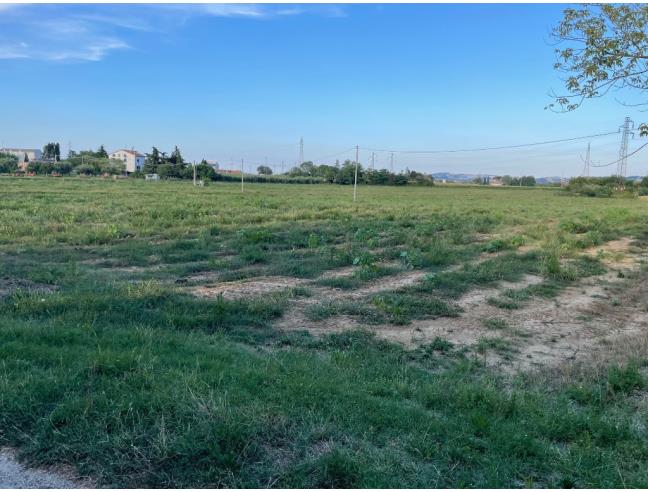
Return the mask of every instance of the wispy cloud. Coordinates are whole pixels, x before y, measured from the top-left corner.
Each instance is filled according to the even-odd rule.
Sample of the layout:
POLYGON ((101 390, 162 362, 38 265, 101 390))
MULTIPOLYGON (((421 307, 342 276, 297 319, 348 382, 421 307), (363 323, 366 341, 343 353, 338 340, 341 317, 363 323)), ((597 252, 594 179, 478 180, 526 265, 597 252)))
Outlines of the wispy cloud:
POLYGON ((263 18, 276 17, 290 15, 298 15, 304 12, 299 8, 292 8, 278 9, 263 5, 253 4, 205 4, 200 6, 204 11, 205 14, 222 17, 238 17, 263 18))
POLYGON ((154 26, 150 23, 143 19, 130 16, 109 15, 98 13, 77 14, 73 18, 92 23, 96 23, 128 30, 150 32, 159 30, 159 28, 154 26))
POLYGON ((331 5, 297 4, 293 5, 259 4, 249 3, 251 4, 180 4, 164 6, 175 10, 180 10, 189 16, 201 16, 205 15, 217 17, 234 17, 254 19, 268 19, 301 15, 317 15, 329 17, 342 17, 346 16, 346 11, 340 5, 331 5))
POLYGON ((0 6, 0 12, 4 12, 9 10, 16 9, 20 7, 20 4, 5 3, 1 3, 0 6))
POLYGON ((25 53, 25 49, 29 46, 25 43, 19 43, 17 44, 12 44, 0 45, 0 59, 17 59, 26 58, 30 57, 25 53))
POLYGON ((54 62, 81 62, 100 61, 112 52, 129 48, 129 44, 111 27, 106 29, 101 20, 88 19, 55 5, 22 5, 18 8, 4 8, 0 17, 0 60, 30 59, 54 62))
POLYGON ((30 59, 54 62, 97 62, 115 52, 137 45, 137 33, 156 32, 170 32, 186 28, 186 23, 193 18, 208 16, 226 18, 271 19, 302 15, 317 15, 331 17, 341 17, 346 15, 345 9, 336 5, 320 5, 306 4, 298 5, 252 4, 182 4, 142 5, 106 5, 0 4, 0 60, 30 59))
POLYGON ((112 51, 130 48, 128 44, 123 41, 116 39, 108 39, 96 39, 93 43, 78 49, 65 50, 61 50, 41 53, 40 56, 44 59, 52 61, 100 61, 112 51))
POLYGON ((26 43, 22 42, 18 44, 0 44, 0 60, 21 59, 34 59, 61 62, 65 61, 69 62, 80 61, 99 61, 112 51, 116 50, 129 48, 128 44, 120 40, 114 39, 97 39, 92 43, 79 48, 65 47, 61 46, 48 49, 36 46, 32 46, 26 43))

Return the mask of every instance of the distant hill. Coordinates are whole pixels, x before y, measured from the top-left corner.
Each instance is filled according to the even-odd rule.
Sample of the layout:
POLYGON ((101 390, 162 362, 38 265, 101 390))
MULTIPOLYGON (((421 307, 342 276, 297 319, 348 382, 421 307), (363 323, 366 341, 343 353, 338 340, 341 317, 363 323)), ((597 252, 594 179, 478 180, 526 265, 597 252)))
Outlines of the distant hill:
POLYGON ((489 175, 465 174, 457 174, 445 172, 432 173, 435 180, 445 180, 451 182, 469 182, 479 176, 483 177, 487 177, 489 175))
MULTIPOLYGON (((436 173, 432 173, 433 178, 440 181, 445 180, 449 182, 467 183, 472 182, 476 177, 487 178, 485 177, 492 178, 498 175, 490 174, 468 174, 460 173, 438 172, 436 173)), ((553 176, 545 177, 536 178, 537 184, 547 184, 560 183, 562 177, 553 176)))
POLYGON ((536 178, 536 183, 540 185, 553 184, 559 183, 561 182, 563 178, 555 176, 550 176, 552 177, 544 177, 536 178))

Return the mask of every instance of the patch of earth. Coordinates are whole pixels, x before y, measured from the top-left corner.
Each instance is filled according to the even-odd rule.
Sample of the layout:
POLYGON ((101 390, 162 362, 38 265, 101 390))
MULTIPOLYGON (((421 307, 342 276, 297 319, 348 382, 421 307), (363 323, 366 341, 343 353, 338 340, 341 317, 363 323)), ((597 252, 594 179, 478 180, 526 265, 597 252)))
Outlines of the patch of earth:
MULTIPOLYGON (((625 279, 618 273, 636 271, 641 256, 633 255, 634 263, 630 265, 615 263, 608 273, 584 279, 578 284, 567 287, 554 299, 532 298, 518 309, 508 310, 489 304, 488 299, 496 297, 507 289, 519 289, 542 282, 542 277, 528 275, 519 283, 500 282, 496 287, 470 291, 455 301, 464 310, 459 317, 416 320, 405 326, 388 325, 362 325, 350 316, 338 316, 315 322, 306 318, 304 308, 321 300, 354 299, 383 291, 387 287, 391 290, 414 283, 424 276, 426 272, 409 272, 402 276, 381 279, 375 284, 350 292, 336 293, 323 289, 311 298, 297 301, 295 306, 279 321, 277 327, 286 330, 307 330, 313 334, 318 335, 358 328, 370 329, 379 337, 411 347, 431 342, 437 337, 448 340, 457 346, 475 348, 481 338, 501 338, 510 342, 513 350, 505 354, 488 351, 482 356, 487 364, 500 367, 504 372, 512 373, 517 371, 556 366, 604 351, 617 340, 640 335, 648 337, 648 286, 645 274, 642 279, 625 279), (507 322, 504 329, 490 329, 483 322, 488 319, 498 319, 507 322), (623 301, 612 299, 612 293, 618 291, 624 283, 621 292, 635 292, 633 297, 625 296, 623 301)), ((615 249, 626 248, 630 242, 622 241, 610 245, 615 249)))
POLYGON ((150 271, 161 270, 161 265, 141 266, 121 266, 112 260, 97 258, 93 259, 83 260, 78 262, 85 265, 94 266, 98 268, 111 270, 112 271, 127 273, 140 273, 150 271))
MULTIPOLYGON (((316 282, 319 280, 349 277, 353 275, 357 271, 362 267, 356 266, 348 266, 346 267, 336 268, 325 272, 313 281, 316 282)), ((375 266, 379 267, 390 268, 398 268, 403 266, 403 264, 399 262, 393 261, 385 261, 381 262, 376 262, 375 266)), ((389 276, 386 276, 382 278, 389 278, 389 276)))
POLYGON ((29 468, 20 463, 16 458, 15 450, 8 448, 2 448, 0 451, 0 488, 5 489, 39 489, 52 488, 56 489, 83 488, 92 488, 96 485, 89 479, 80 479, 75 475, 70 467, 29 468))
MULTIPOLYGON (((440 318, 428 320, 416 320, 404 327, 387 326, 376 329, 377 335, 411 347, 431 342, 437 337, 447 340, 458 346, 474 347, 481 338, 498 337, 510 341, 515 351, 504 356, 489 351, 483 358, 487 364, 500 367, 506 372, 514 372, 549 366, 554 367, 599 350, 614 339, 648 329, 648 312, 628 305, 617 310, 603 310, 602 306, 610 305, 609 283, 614 284, 616 275, 608 274, 602 276, 588 278, 579 285, 568 287, 554 299, 535 298, 524 304, 520 309, 508 310, 488 304, 487 300, 510 286, 502 285, 500 289, 486 289, 470 292, 458 300, 457 304, 464 308, 464 312, 457 318, 440 318), (507 328, 496 330, 486 327, 483 322, 488 319, 505 320, 507 328)), ((523 283, 515 288, 525 287, 523 283)))
POLYGON ((480 243, 489 241, 493 238, 493 234, 477 233, 476 233, 472 235, 472 242, 476 242, 480 243))
POLYGON ((50 294, 56 290, 56 286, 37 283, 30 280, 10 277, 2 277, 0 280, 0 298, 8 296, 17 291, 26 291, 32 293, 50 294))
POLYGON ((602 245, 591 247, 584 250, 583 254, 600 259, 606 266, 614 268, 625 268, 630 267, 639 261, 648 259, 648 256, 639 248, 634 248, 634 239, 630 237, 626 237, 616 240, 610 241, 602 245))
POLYGON ((316 291, 316 295, 312 296, 318 302, 324 300, 355 300, 366 297, 368 295, 380 293, 389 290, 394 290, 413 285, 424 278, 429 272, 418 270, 413 270, 392 275, 381 277, 372 281, 368 282, 358 289, 348 290, 321 287, 312 289, 316 291))
POLYGON ((225 299, 229 300, 233 300, 263 295, 272 292, 298 286, 304 284, 308 280, 296 278, 275 276, 276 277, 259 277, 239 281, 225 282, 213 285, 201 285, 189 287, 188 291, 197 297, 206 298, 215 298, 221 296, 225 299))
MULTIPOLYGON (((393 290, 413 285, 424 278, 429 272, 414 270, 380 278, 368 283, 362 287, 354 290, 347 290, 316 286, 308 286, 314 292, 311 297, 292 301, 293 305, 282 317, 275 326, 282 330, 306 330, 313 334, 321 335, 333 332, 340 332, 363 327, 354 317, 344 315, 331 317, 320 321, 312 321, 305 314, 307 307, 326 301, 355 301, 370 295, 393 290)), ((379 327, 372 325, 370 330, 375 330, 380 336, 381 332, 379 327)))
POLYGON ((323 273, 318 279, 329 279, 347 277, 352 275, 356 268, 357 267, 351 266, 339 268, 329 270, 323 273))

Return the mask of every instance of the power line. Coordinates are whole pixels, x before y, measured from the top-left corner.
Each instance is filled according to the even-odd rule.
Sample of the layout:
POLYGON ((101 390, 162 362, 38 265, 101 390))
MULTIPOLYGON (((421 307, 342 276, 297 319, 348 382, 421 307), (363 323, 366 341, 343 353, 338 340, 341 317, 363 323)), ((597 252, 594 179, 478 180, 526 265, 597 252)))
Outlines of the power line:
POLYGON ((333 157, 337 157, 337 156, 345 154, 354 150, 355 150, 355 146, 350 148, 349 148, 342 151, 314 159, 313 160, 312 162, 315 162, 324 160, 333 157))
POLYGON ((557 143, 573 141, 591 138, 594 138, 618 134, 620 130, 616 130, 616 131, 591 135, 544 141, 520 144, 499 146, 495 147, 469 148, 464 149, 428 150, 398 150, 386 149, 364 148, 363 150, 382 152, 388 152, 404 154, 426 154, 447 153, 470 152, 500 150, 536 146, 557 143))
POLYGON ((632 152, 623 156, 620 158, 612 162, 602 165, 594 165, 590 164, 590 167, 597 167, 595 168, 607 167, 618 163, 637 153, 647 146, 648 146, 648 143, 645 143, 632 152))

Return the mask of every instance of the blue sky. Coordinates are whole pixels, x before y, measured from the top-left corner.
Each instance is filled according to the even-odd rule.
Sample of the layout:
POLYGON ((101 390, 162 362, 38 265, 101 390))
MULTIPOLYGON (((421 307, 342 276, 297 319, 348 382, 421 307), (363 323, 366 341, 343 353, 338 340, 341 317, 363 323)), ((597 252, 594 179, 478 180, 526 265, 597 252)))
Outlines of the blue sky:
MULTIPOLYGON (((40 147, 51 139, 74 149, 133 147, 146 153, 154 145, 169 152, 177 144, 186 158, 218 160, 224 168, 244 158, 250 168, 267 161, 277 169, 283 159, 287 168, 298 159, 300 137, 304 137, 305 159, 312 160, 353 147, 389 149, 444 149, 506 145, 615 131, 627 115, 642 123, 642 114, 610 99, 590 101, 575 113, 557 114, 543 108, 551 102, 550 89, 561 90, 561 81, 553 68, 554 56, 548 33, 561 17, 564 5, 372 5, 292 4, 270 5, 76 5, 0 5, 0 86, 3 96, 0 144, 7 146, 40 147)), ((522 150, 461 154, 395 154, 395 167, 431 172, 443 171, 571 176, 580 173, 587 140, 522 150)), ((607 163, 618 157, 619 135, 591 140, 593 162, 607 163)), ((641 153, 629 160, 629 174, 645 174, 648 168, 641 153)), ((377 153, 377 166, 388 166, 389 153, 377 153)), ((362 150, 361 161, 367 164, 370 151, 362 150)), ((636 139, 629 144, 631 150, 640 144, 636 139)), ((354 157, 349 151, 338 158, 354 157)))

